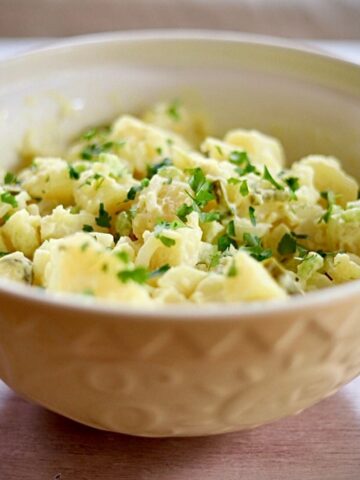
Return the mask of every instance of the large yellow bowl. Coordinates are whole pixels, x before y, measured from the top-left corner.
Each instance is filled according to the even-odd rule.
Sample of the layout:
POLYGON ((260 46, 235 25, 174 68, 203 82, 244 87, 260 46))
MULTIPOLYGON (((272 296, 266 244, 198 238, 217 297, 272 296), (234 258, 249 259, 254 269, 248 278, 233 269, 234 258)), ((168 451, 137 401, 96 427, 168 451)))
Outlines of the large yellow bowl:
MULTIPOLYGON (((54 411, 97 428, 144 436, 176 436, 205 435, 250 428, 300 411, 329 395, 360 372, 360 283, 356 282, 280 303, 195 307, 176 306, 154 311, 92 304, 85 300, 50 296, 34 289, 2 282, 0 286, 0 377, 20 394, 54 411)), ((114 117, 121 110, 135 110, 162 97, 181 96, 202 104, 212 113, 220 131, 235 126, 254 127, 279 136, 292 159, 310 153, 332 153, 342 158, 347 169, 356 173, 360 159, 360 68, 349 63, 272 40, 256 39, 230 34, 154 32, 87 37, 0 63, 0 142, 2 150, 1 164, 7 167, 16 161, 17 152, 29 125, 34 128, 33 139, 47 151, 56 150, 73 135, 86 126, 114 117)))

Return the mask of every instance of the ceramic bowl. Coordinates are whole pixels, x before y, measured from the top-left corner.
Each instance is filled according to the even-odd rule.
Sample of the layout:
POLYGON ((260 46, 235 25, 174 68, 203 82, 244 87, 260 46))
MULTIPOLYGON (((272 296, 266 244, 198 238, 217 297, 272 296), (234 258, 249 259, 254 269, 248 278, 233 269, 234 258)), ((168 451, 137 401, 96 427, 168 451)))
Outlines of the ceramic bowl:
MULTIPOLYGON (((144 436, 181 436, 206 435, 251 428, 300 411, 329 395, 360 372, 360 283, 356 282, 280 302, 198 307, 178 306, 155 311, 90 303, 71 297, 61 299, 30 288, 1 282, 0 287, 0 377, 18 393, 54 411, 96 428, 144 436)), ((14 164, 25 136, 31 128, 31 142, 46 153, 57 153, 71 137, 87 126, 111 119, 122 111, 134 112, 162 98, 182 97, 202 106, 211 113, 215 130, 220 133, 231 127, 256 128, 279 137, 285 146, 290 161, 308 153, 331 153, 341 158, 349 171, 357 174, 360 157, 360 67, 340 60, 277 40, 252 38, 231 34, 204 32, 139 32, 80 38, 0 63, 0 137, 2 166, 8 167, 14 164)))

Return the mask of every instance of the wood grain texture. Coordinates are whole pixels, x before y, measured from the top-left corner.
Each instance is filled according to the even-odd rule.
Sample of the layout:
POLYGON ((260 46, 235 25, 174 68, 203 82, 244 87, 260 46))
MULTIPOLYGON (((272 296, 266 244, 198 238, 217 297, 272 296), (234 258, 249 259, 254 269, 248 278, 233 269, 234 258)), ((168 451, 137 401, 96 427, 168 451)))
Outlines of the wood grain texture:
POLYGON ((22 399, 0 382, 0 480, 116 480, 273 480, 360 480, 360 376, 335 395, 297 416, 251 431, 211 437, 180 439, 143 439, 93 430, 49 412, 22 399))

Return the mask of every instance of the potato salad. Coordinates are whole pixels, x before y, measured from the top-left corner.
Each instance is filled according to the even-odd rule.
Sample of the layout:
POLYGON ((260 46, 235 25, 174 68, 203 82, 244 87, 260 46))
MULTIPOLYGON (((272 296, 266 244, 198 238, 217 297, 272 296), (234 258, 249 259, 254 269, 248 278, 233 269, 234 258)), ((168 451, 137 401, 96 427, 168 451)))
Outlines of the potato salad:
POLYGON ((206 123, 200 114, 191 112, 179 101, 157 104, 140 116, 122 115, 110 126, 90 128, 81 135, 61 158, 35 157, 27 167, 17 171, 0 171, 0 278, 40 287, 50 292, 76 294, 134 306, 185 303, 195 304, 264 301, 300 294, 360 278, 360 205, 357 182, 345 172, 336 158, 312 154, 287 167, 283 149, 278 140, 255 130, 233 129, 222 138, 208 136, 206 123))

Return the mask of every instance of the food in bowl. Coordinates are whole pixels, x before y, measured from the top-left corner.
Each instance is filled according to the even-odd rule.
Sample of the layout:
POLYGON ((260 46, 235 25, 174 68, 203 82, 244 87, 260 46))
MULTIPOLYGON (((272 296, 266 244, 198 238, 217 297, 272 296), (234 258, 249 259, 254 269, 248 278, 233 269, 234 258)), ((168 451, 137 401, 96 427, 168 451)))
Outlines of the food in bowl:
POLYGON ((123 114, 109 127, 89 128, 68 150, 62 158, 35 157, 29 166, 17 172, 1 172, 0 183, 0 276, 43 288, 50 292, 79 294, 128 304, 159 305, 175 303, 244 302, 284 298, 360 278, 360 204, 357 182, 342 170, 339 161, 332 157, 311 154, 286 168, 283 148, 278 140, 254 130, 233 129, 220 139, 208 135, 205 122, 201 115, 190 111, 179 101, 157 104, 138 118, 123 114))

